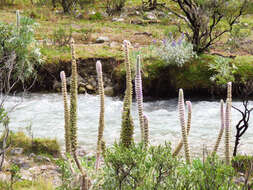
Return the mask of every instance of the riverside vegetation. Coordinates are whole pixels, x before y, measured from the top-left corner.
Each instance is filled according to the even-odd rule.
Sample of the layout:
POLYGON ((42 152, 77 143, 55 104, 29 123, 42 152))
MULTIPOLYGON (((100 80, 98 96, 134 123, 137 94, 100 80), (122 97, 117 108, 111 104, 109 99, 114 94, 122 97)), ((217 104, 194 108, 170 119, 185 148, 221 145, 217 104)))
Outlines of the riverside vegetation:
MULTIPOLYGON (((60 76, 62 89, 65 125, 65 153, 61 156, 57 140, 29 138, 21 133, 14 134, 10 133, 7 127, 9 122, 8 113, 4 110, 3 103, 0 104, 0 122, 6 129, 1 139, 2 145, 1 155, 12 156, 7 152, 18 147, 23 148, 25 159, 37 160, 30 153, 46 155, 49 159, 49 163, 58 167, 57 173, 61 178, 61 183, 56 187, 42 179, 23 180, 20 176, 20 168, 18 161, 10 166, 3 167, 3 171, 10 174, 10 179, 0 183, 1 189, 125 189, 197 189, 219 189, 223 190, 236 189, 253 189, 253 156, 231 156, 231 124, 232 94, 233 89, 238 89, 250 86, 247 82, 252 80, 252 64, 251 57, 238 56, 234 59, 215 55, 199 53, 208 45, 214 43, 212 36, 206 45, 201 36, 195 36, 201 43, 191 43, 186 39, 185 34, 180 34, 177 41, 176 34, 168 34, 166 39, 155 41, 144 47, 130 51, 131 44, 128 40, 123 41, 124 55, 124 63, 117 67, 117 74, 126 86, 123 103, 120 141, 108 147, 103 137, 103 129, 111 126, 105 126, 104 117, 106 111, 104 82, 103 78, 105 74, 102 70, 103 61, 96 61, 97 87, 100 100, 100 109, 96 155, 90 157, 78 155, 77 128, 77 98, 79 88, 78 84, 79 76, 77 55, 80 51, 75 44, 71 29, 68 36, 63 29, 54 32, 54 44, 61 46, 59 51, 61 56, 71 60, 70 100, 68 100, 67 85, 66 71, 57 72, 60 76), (204 149, 198 152, 203 152, 202 158, 192 158, 189 146, 188 137, 191 127, 193 110, 190 101, 185 102, 183 89, 178 89, 178 107, 181 130, 181 138, 175 149, 171 148, 169 141, 163 145, 154 146, 150 143, 148 119, 143 110, 143 93, 149 80, 159 78, 159 71, 168 72, 176 81, 172 86, 176 89, 180 88, 191 89, 193 83, 199 83, 200 87, 227 85, 227 100, 221 100, 220 109, 220 118, 221 122, 220 131, 217 131, 217 139, 211 152, 204 149), (138 142, 134 139, 134 125, 132 115, 132 104, 134 91, 138 106, 139 126, 142 141, 138 142), (222 146, 224 146, 224 157, 216 152, 222 146), (132 80, 135 75, 134 90, 132 80), (219 143, 224 138, 224 145, 219 143), (186 115, 185 103, 188 107, 186 115), (70 42, 70 48, 66 45, 70 42)), ((7 45, 0 49, 0 55, 5 59, 0 59, 0 63, 7 67, 1 67, 1 74, 4 74, 10 63, 15 69, 2 76, 1 81, 5 81, 10 84, 13 82, 9 77, 8 73, 14 76, 13 81, 22 84, 35 78, 37 68, 43 65, 39 48, 34 45, 36 40, 28 36, 33 34, 32 20, 28 19, 19 22, 20 16, 17 10, 17 26, 1 24, 2 29, 0 35, 1 44, 7 45)), ((106 11, 109 15, 122 10, 126 1, 107 1, 106 11)), ((75 4, 71 1, 52 1, 53 6, 61 5, 65 13, 72 13, 75 4)), ((50 62, 57 52, 53 52, 49 45, 45 45, 41 50, 50 62)), ((245 5, 236 4, 240 13, 231 19, 228 26, 230 30, 245 9, 245 5)), ((158 1, 148 1, 143 8, 151 9, 157 7, 158 1)), ((98 20, 103 17, 99 13, 95 13, 90 19, 98 20)), ((1 92, 11 91, 11 85, 7 85, 1 92)), ((208 8, 214 2, 208 5, 199 2, 200 7, 208 8)), ((47 161, 47 157, 39 161, 38 165, 42 164, 47 161)), ((38 18, 37 12, 27 13, 38 18)), ((193 14, 185 18, 191 20, 193 14)), ((110 50, 104 54, 112 55, 110 50)), ((2 5, 8 1, 0 1, 2 5)), ((221 33, 215 33, 217 38, 221 33)), ((195 29, 190 27, 194 34, 195 29)), ((181 1, 173 1, 180 4, 181 1)))

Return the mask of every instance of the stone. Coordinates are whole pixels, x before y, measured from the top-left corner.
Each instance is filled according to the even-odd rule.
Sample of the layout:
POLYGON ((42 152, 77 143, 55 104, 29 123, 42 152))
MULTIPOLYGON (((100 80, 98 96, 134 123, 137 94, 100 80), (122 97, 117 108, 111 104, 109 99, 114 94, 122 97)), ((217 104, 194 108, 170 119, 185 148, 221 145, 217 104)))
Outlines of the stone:
POLYGON ((8 173, 0 172, 0 181, 6 182, 5 181, 9 182, 11 180, 11 176, 10 173, 8 173))
POLYGON ((100 43, 109 42, 110 41, 108 37, 104 36, 101 36, 96 39, 96 43, 100 43))
POLYGON ((105 86, 104 92, 106 96, 113 96, 114 95, 114 91, 113 87, 107 86, 106 88, 105 86))
POLYGON ((124 18, 113 18, 112 21, 115 22, 124 22, 124 18))
POLYGON ((13 155, 21 155, 23 152, 23 148, 20 148, 18 147, 13 149, 9 152, 13 155))
POLYGON ((145 17, 146 19, 151 20, 157 20, 157 18, 155 14, 151 12, 148 12, 145 17))
POLYGON ((86 92, 86 91, 85 87, 80 86, 78 90, 79 93, 81 94, 85 94, 86 92))
POLYGON ((22 157, 13 157, 12 161, 11 159, 11 163, 12 163, 20 167, 21 168, 27 169, 31 167, 30 163, 26 161, 26 158, 22 157))
POLYGON ((39 155, 35 158, 35 161, 40 162, 50 162, 51 161, 48 157, 39 155))
POLYGON ((119 46, 120 45, 116 42, 114 41, 110 43, 110 47, 113 48, 115 48, 119 46))
POLYGON ((89 84, 87 85, 86 86, 87 91, 88 90, 93 91, 95 90, 93 86, 89 84))
POLYGON ((34 158, 36 155, 33 153, 32 152, 29 156, 29 158, 34 158))

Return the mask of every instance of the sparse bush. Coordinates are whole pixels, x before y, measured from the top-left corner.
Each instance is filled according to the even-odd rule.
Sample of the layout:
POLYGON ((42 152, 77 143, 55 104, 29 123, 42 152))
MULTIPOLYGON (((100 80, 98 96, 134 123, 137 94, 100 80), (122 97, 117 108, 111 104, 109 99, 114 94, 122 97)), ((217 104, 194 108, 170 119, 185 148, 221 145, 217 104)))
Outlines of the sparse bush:
POLYGON ((54 31, 53 34, 52 39, 53 37, 53 44, 61 47, 64 46, 68 45, 72 36, 73 30, 71 26, 69 29, 69 31, 68 31, 62 27, 60 27, 54 31))
POLYGON ((245 39, 247 37, 251 34, 251 30, 247 29, 241 29, 243 28, 239 25, 235 25, 232 30, 229 36, 229 38, 226 43, 232 50, 236 48, 239 48, 241 44, 245 39))
POLYGON ((168 39, 164 39, 161 45, 158 49, 157 47, 157 55, 160 56, 169 66, 169 64, 176 65, 179 67, 181 67, 188 61, 192 58, 196 56, 196 55, 193 50, 193 46, 191 43, 187 42, 183 34, 177 42, 171 35, 168 39))
POLYGON ((122 9, 125 5, 126 0, 105 0, 104 4, 106 9, 106 11, 108 15, 112 15, 116 13, 121 12, 122 9))

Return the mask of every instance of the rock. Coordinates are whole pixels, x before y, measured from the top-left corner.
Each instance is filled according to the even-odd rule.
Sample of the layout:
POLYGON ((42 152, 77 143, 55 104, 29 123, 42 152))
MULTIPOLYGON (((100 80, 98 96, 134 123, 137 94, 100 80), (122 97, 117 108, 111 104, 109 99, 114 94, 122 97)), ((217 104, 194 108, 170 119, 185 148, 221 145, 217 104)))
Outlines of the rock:
POLYGON ((81 94, 85 94, 86 92, 86 91, 85 87, 80 86, 78 90, 79 93, 81 94))
POLYGON ((124 18, 113 18, 112 21, 115 22, 124 22, 124 18))
POLYGON ((79 147, 78 147, 76 152, 78 156, 83 157, 88 153, 83 149, 85 148, 79 147))
POLYGON ((36 155, 33 153, 32 152, 29 156, 29 158, 34 158, 36 155))
POLYGON ((35 158, 35 161, 40 162, 50 162, 51 161, 48 157, 39 155, 35 158))
POLYGON ((157 18, 155 14, 151 12, 150 12, 146 13, 145 19, 146 18, 148 20, 157 20, 157 18))
POLYGON ((12 161, 11 159, 11 163, 12 163, 20 167, 21 168, 27 169, 31 167, 30 163, 26 161, 27 159, 23 157, 13 157, 12 161))
POLYGON ((116 42, 114 41, 110 43, 110 47, 113 48, 115 48, 120 45, 116 42))
POLYGON ((23 152, 23 148, 15 148, 13 149, 9 152, 13 155, 21 155, 23 152))
POLYGON ((53 89, 57 91, 57 93, 60 88, 61 90, 61 82, 60 82, 56 80, 54 80, 53 83, 53 89))
POLYGON ((4 182, 7 181, 9 182, 11 180, 11 176, 10 173, 8 173, 0 172, 0 181, 4 182))
POLYGON ((93 91, 95 90, 93 86, 89 84, 87 85, 86 86, 87 91, 88 90, 93 91))
POLYGON ((105 36, 100 36, 102 37, 98 37, 96 40, 96 43, 100 43, 109 42, 109 38, 105 36))
POLYGON ((241 176, 237 178, 233 181, 238 184, 243 183, 245 182, 245 178, 242 176, 241 176))
POLYGON ((113 96, 114 95, 114 91, 113 87, 107 86, 104 90, 105 95, 108 96, 113 96))

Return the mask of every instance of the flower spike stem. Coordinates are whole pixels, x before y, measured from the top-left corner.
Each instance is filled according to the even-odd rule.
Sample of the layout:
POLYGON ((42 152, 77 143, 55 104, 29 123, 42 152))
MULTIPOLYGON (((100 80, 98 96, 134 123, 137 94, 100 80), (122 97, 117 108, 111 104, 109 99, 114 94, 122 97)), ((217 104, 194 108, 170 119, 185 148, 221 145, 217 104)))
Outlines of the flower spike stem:
POLYGON ((183 142, 185 154, 185 158, 187 163, 189 164, 191 163, 189 149, 188 143, 188 139, 185 126, 185 113, 184 96, 183 91, 181 88, 179 91, 179 98, 178 102, 179 114, 180 121, 182 134, 183 142))
POLYGON ((96 170, 98 170, 100 166, 100 161, 101 149, 103 136, 104 128, 104 109, 105 111, 104 102, 104 88, 103 84, 102 69, 102 65, 100 61, 97 61, 96 66, 98 81, 98 85, 100 100, 100 112, 99 121, 98 134, 97 147, 96 164, 96 170))

